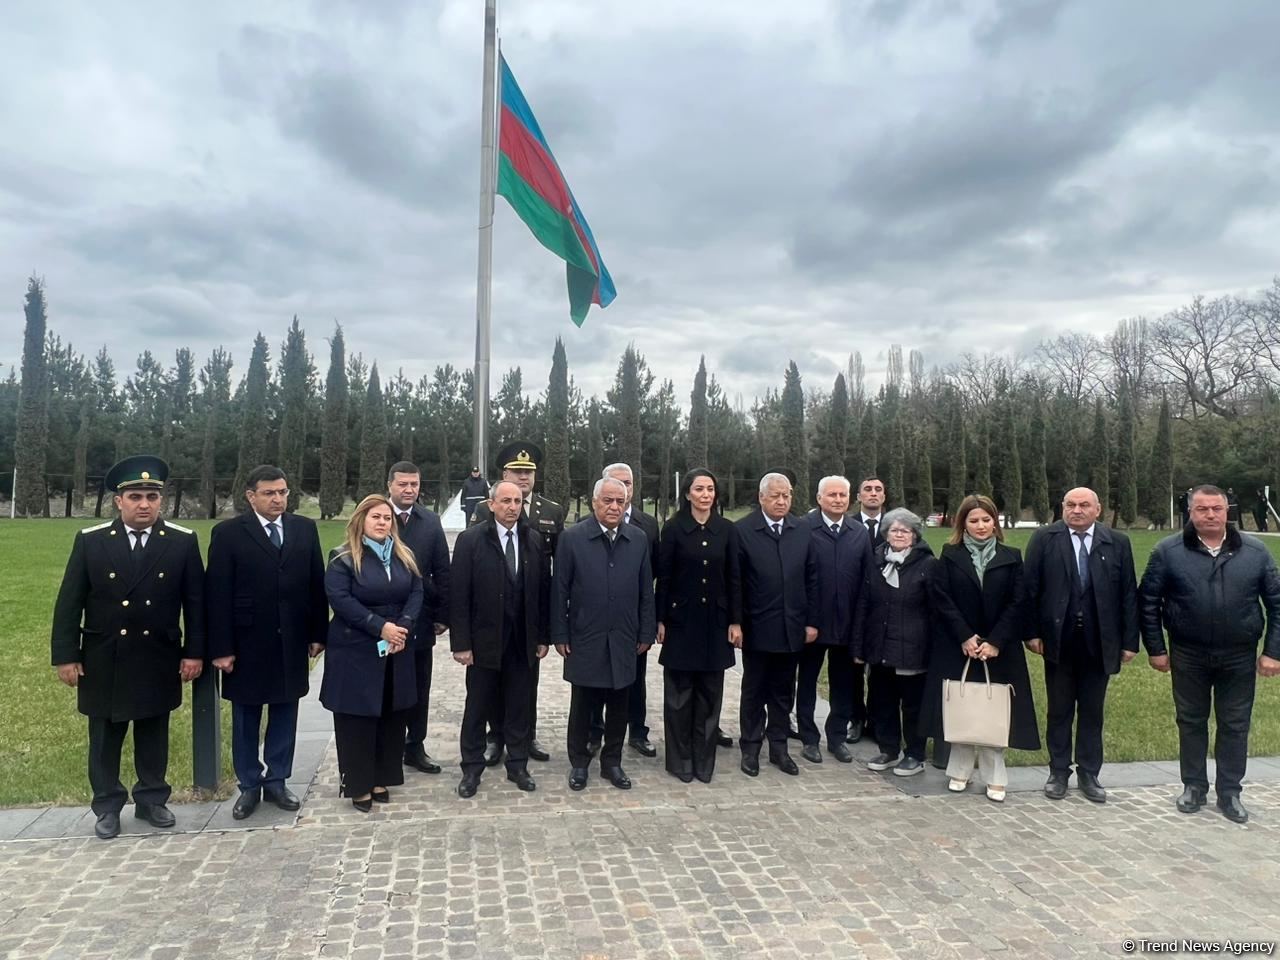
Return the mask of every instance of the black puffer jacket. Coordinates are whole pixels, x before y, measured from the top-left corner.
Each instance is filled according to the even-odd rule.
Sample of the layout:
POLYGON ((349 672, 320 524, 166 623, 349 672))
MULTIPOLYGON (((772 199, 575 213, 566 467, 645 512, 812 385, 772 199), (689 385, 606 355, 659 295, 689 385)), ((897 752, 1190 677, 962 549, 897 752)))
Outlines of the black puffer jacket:
POLYGON ((1242 533, 1230 526, 1218 557, 1213 557, 1200 541, 1192 525, 1188 524, 1182 533, 1165 538, 1155 547, 1147 564, 1139 590, 1140 619, 1143 641, 1151 657, 1167 653, 1162 626, 1174 644, 1218 650, 1242 646, 1255 647, 1265 631, 1264 654, 1280 659, 1280 571, 1269 551, 1258 538, 1242 533), (1263 606, 1267 615, 1264 625, 1263 606))
POLYGON ((893 588, 885 580, 882 573, 889 545, 881 543, 874 551, 874 561, 868 568, 863 589, 867 604, 864 627, 860 637, 855 637, 853 648, 855 657, 871 664, 918 671, 927 667, 933 627, 927 581, 930 568, 938 562, 928 544, 920 539, 908 554, 898 571, 899 587, 893 588))

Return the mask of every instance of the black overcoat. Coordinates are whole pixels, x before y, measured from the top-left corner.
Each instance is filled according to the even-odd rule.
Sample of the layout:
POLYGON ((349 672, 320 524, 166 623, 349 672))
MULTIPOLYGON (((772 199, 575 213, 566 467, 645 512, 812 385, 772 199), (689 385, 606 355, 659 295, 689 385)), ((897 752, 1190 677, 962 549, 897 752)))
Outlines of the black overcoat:
MULTIPOLYGON (((412 630, 424 607, 423 581, 393 556, 389 579, 381 560, 365 547, 358 577, 346 546, 333 552, 324 577, 326 595, 334 613, 329 627, 320 700, 325 707, 336 713, 375 717, 381 715, 386 671, 384 659, 378 656, 377 646, 383 625, 389 621, 412 630)), ((418 701, 412 652, 407 645, 403 651, 391 655, 392 710, 399 711, 411 707, 418 701)))
POLYGON ((636 677, 637 645, 654 643, 656 632, 653 581, 647 537, 629 524, 620 524, 616 541, 611 545, 593 515, 567 528, 559 540, 552 576, 551 639, 554 645, 568 644, 571 652, 564 659, 564 679, 572 684, 616 690, 630 685, 636 677))
POLYGON ((413 553, 424 583, 424 596, 431 598, 429 608, 425 608, 416 625, 411 640, 411 647, 426 648, 434 646, 436 639, 434 624, 439 623, 448 625, 450 580, 450 559, 447 539, 438 515, 428 508, 414 504, 408 524, 398 528, 398 536, 413 553))
POLYGON ((135 566, 125 526, 119 519, 77 532, 55 605, 51 648, 53 665, 81 662, 84 671, 76 690, 80 713, 119 722, 161 715, 177 708, 182 702, 180 659, 202 659, 205 655, 204 571, 196 535, 191 530, 159 519, 154 524, 140 565, 135 566))
POLYGON ((663 666, 685 671, 723 671, 735 663, 735 650, 727 638, 730 623, 741 624, 742 606, 739 547, 735 525, 713 511, 705 525, 698 522, 689 511, 680 511, 663 526, 658 548, 657 605, 658 619, 664 626, 665 635, 659 660, 663 666))
MULTIPOLYGON (((472 651, 476 666, 494 670, 501 668, 504 645, 504 613, 510 589, 502 543, 496 523, 491 519, 463 530, 455 542, 450 581, 450 647, 453 652, 472 651)), ((549 644, 548 628, 550 572, 538 538, 528 526, 517 524, 519 543, 519 575, 522 579, 526 652, 530 666, 536 661, 536 646, 549 644)))
POLYGON ((812 625, 818 628, 817 645, 851 647, 855 632, 865 614, 864 584, 872 562, 872 542, 867 529, 855 522, 842 521, 838 537, 831 530, 821 510, 814 510, 800 521, 808 526, 813 548, 813 557, 817 579, 818 619, 812 625))
POLYGON ((236 656, 232 671, 221 676, 222 697, 243 704, 283 703, 300 699, 308 693, 308 648, 311 643, 325 643, 327 623, 323 559, 315 521, 292 514, 282 515, 283 545, 279 550, 271 542, 255 512, 251 511, 216 524, 211 534, 205 583, 208 631, 207 659, 236 656))
MULTIPOLYGON (((944 546, 938 563, 931 569, 928 582, 936 625, 920 718, 921 734, 943 740, 942 703, 942 680, 959 680, 968 657, 962 652, 962 644, 974 634, 1000 649, 999 657, 986 661, 992 682, 1010 683, 1014 689, 1009 747, 1026 750, 1040 749, 1040 739, 1023 646, 1022 559, 1018 550, 1000 543, 980 582, 968 551, 963 544, 944 546)), ((983 681, 982 661, 973 660, 968 680, 983 681)))
POLYGON ((898 569, 899 587, 892 587, 885 580, 882 572, 889 547, 885 542, 876 548, 873 562, 868 565, 864 588, 866 606, 862 629, 852 645, 853 656, 870 664, 912 670, 926 669, 935 628, 927 580, 938 561, 927 542, 920 540, 912 548, 898 569))
POLYGON ((745 649, 775 653, 797 652, 803 648, 806 626, 816 626, 820 615, 816 561, 813 553, 811 532, 806 521, 789 515, 783 518, 783 531, 780 537, 773 533, 763 512, 757 509, 735 524, 738 540, 743 603, 742 623, 745 649))
POLYGON ((660 537, 660 529, 658 521, 655 517, 644 513, 637 508, 631 507, 629 523, 644 532, 649 544, 651 568, 655 577, 658 577, 658 557, 660 537))
MULTIPOLYGON (((1061 654, 1064 629, 1074 629, 1064 621, 1078 577, 1077 541, 1063 521, 1036 530, 1028 544, 1023 579, 1027 619, 1027 637, 1043 640, 1045 662, 1057 664, 1061 654)), ((1119 673, 1122 650, 1137 652, 1139 645, 1137 582, 1131 546, 1126 535, 1096 522, 1093 527, 1093 549, 1089 552, 1088 568, 1097 617, 1104 669, 1109 674, 1119 673)))

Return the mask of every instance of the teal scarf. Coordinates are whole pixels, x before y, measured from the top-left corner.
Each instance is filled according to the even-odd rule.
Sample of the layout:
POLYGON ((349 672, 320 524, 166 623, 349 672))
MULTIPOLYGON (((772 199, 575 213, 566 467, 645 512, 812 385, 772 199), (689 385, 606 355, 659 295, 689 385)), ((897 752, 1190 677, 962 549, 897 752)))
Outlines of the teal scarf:
POLYGON ((997 539, 994 535, 984 541, 976 539, 966 531, 963 538, 963 542, 970 555, 980 583, 982 583, 985 570, 996 552, 997 539))
POLYGON ((367 536, 362 536, 363 543, 382 563, 389 578, 394 546, 394 537, 389 535, 381 544, 367 536))

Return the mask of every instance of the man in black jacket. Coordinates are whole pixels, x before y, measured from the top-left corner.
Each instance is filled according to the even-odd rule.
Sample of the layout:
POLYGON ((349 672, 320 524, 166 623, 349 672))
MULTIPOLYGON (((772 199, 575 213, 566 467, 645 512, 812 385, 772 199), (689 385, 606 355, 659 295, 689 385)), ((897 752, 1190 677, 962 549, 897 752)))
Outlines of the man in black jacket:
POLYGON ((299 810, 300 800, 288 788, 295 748, 299 700, 308 693, 309 656, 317 656, 325 643, 328 624, 323 559, 315 521, 285 511, 290 494, 283 470, 264 464, 247 474, 245 495, 250 508, 237 517, 219 522, 211 534, 205 585, 208 616, 208 653, 213 667, 222 672, 222 696, 232 704, 232 763, 241 791, 231 813, 237 821, 252 815, 262 797, 284 810, 299 810), (264 707, 268 715, 260 758, 259 738, 264 707))
POLYGON ((787 748, 788 719, 795 697, 797 657, 802 649, 816 640, 816 575, 808 524, 790 515, 792 483, 782 472, 770 472, 760 479, 758 495, 760 508, 737 522, 743 599, 743 672, 739 719, 742 772, 754 777, 759 774, 759 753, 765 739, 769 742, 769 762, 791 776, 800 773, 787 748))
POLYGON ((1105 803, 1106 794, 1098 779, 1103 757, 1104 700, 1109 679, 1136 655, 1138 648, 1137 583, 1129 538, 1097 522, 1102 508, 1095 492, 1083 487, 1070 490, 1063 498, 1063 520, 1035 531, 1026 552, 1023 583, 1028 606, 1030 650, 1043 656, 1048 701, 1046 735, 1051 770, 1043 791, 1052 800, 1066 797, 1071 770, 1073 721, 1076 725, 1075 760, 1077 783, 1088 800, 1105 803))
POLYGON ((114 492, 118 519, 81 530, 76 536, 56 602, 52 626, 51 659, 60 681, 77 689, 78 709, 88 718, 89 770, 96 835, 105 840, 119 835, 119 816, 129 795, 119 779, 121 749, 131 721, 133 725, 136 782, 132 790, 136 817, 160 828, 172 827, 176 820, 166 806, 171 790, 166 780, 170 713, 182 704, 182 685, 201 675, 205 649, 205 616, 202 563, 196 536, 190 529, 166 522, 160 516, 167 464, 156 456, 132 456, 117 463, 108 471, 103 483, 114 492))
POLYGON ((407 645, 413 652, 418 702, 409 712, 403 763, 426 774, 439 774, 442 768, 425 752, 435 639, 448 629, 450 559, 447 541, 438 514, 417 503, 421 485, 419 468, 411 462, 401 461, 392 465, 388 474, 388 494, 396 514, 397 535, 412 551, 424 581, 424 596, 435 598, 425 610, 407 645))
POLYGON ((1193 489, 1189 504, 1191 520, 1183 532, 1160 541, 1149 559, 1139 591, 1141 634, 1153 668, 1166 673, 1172 668, 1183 792, 1176 804, 1181 813, 1197 812, 1207 799, 1208 720, 1211 706, 1218 726, 1215 745, 1217 805, 1228 818, 1243 824, 1249 816, 1240 799, 1256 683, 1255 662, 1259 637, 1263 637, 1263 653, 1256 658, 1256 673, 1265 677, 1280 675, 1280 572, 1268 549, 1257 538, 1241 533, 1227 523, 1227 497, 1218 487, 1203 485, 1193 489), (1161 628, 1168 632, 1173 654, 1170 658, 1161 628))
POLYGON ((507 748, 507 774, 520 790, 531 791, 537 787, 526 764, 532 711, 531 694, 531 666, 548 653, 549 571, 536 534, 519 520, 523 498, 518 485, 502 480, 492 490, 489 519, 464 531, 456 540, 450 588, 450 645, 455 660, 467 667, 465 705, 460 737, 462 778, 457 789, 462 798, 474 797, 485 766, 485 726, 500 702, 502 709, 501 723, 507 748))
POLYGON ((466 524, 469 525, 474 512, 478 505, 485 502, 488 496, 488 485, 481 473, 479 466, 472 466, 469 476, 463 481, 460 493, 460 504, 466 518, 466 524))

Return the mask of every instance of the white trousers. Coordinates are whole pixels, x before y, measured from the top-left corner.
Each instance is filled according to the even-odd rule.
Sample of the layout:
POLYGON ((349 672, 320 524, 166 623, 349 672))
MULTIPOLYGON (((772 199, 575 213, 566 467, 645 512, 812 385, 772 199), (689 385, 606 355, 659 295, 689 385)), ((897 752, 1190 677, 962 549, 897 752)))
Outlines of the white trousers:
POLYGON ((968 781, 971 777, 976 760, 981 778, 988 786, 1007 787, 1008 780, 1005 763, 1005 750, 1001 748, 954 743, 951 747, 950 756, 946 771, 949 778, 968 781))

